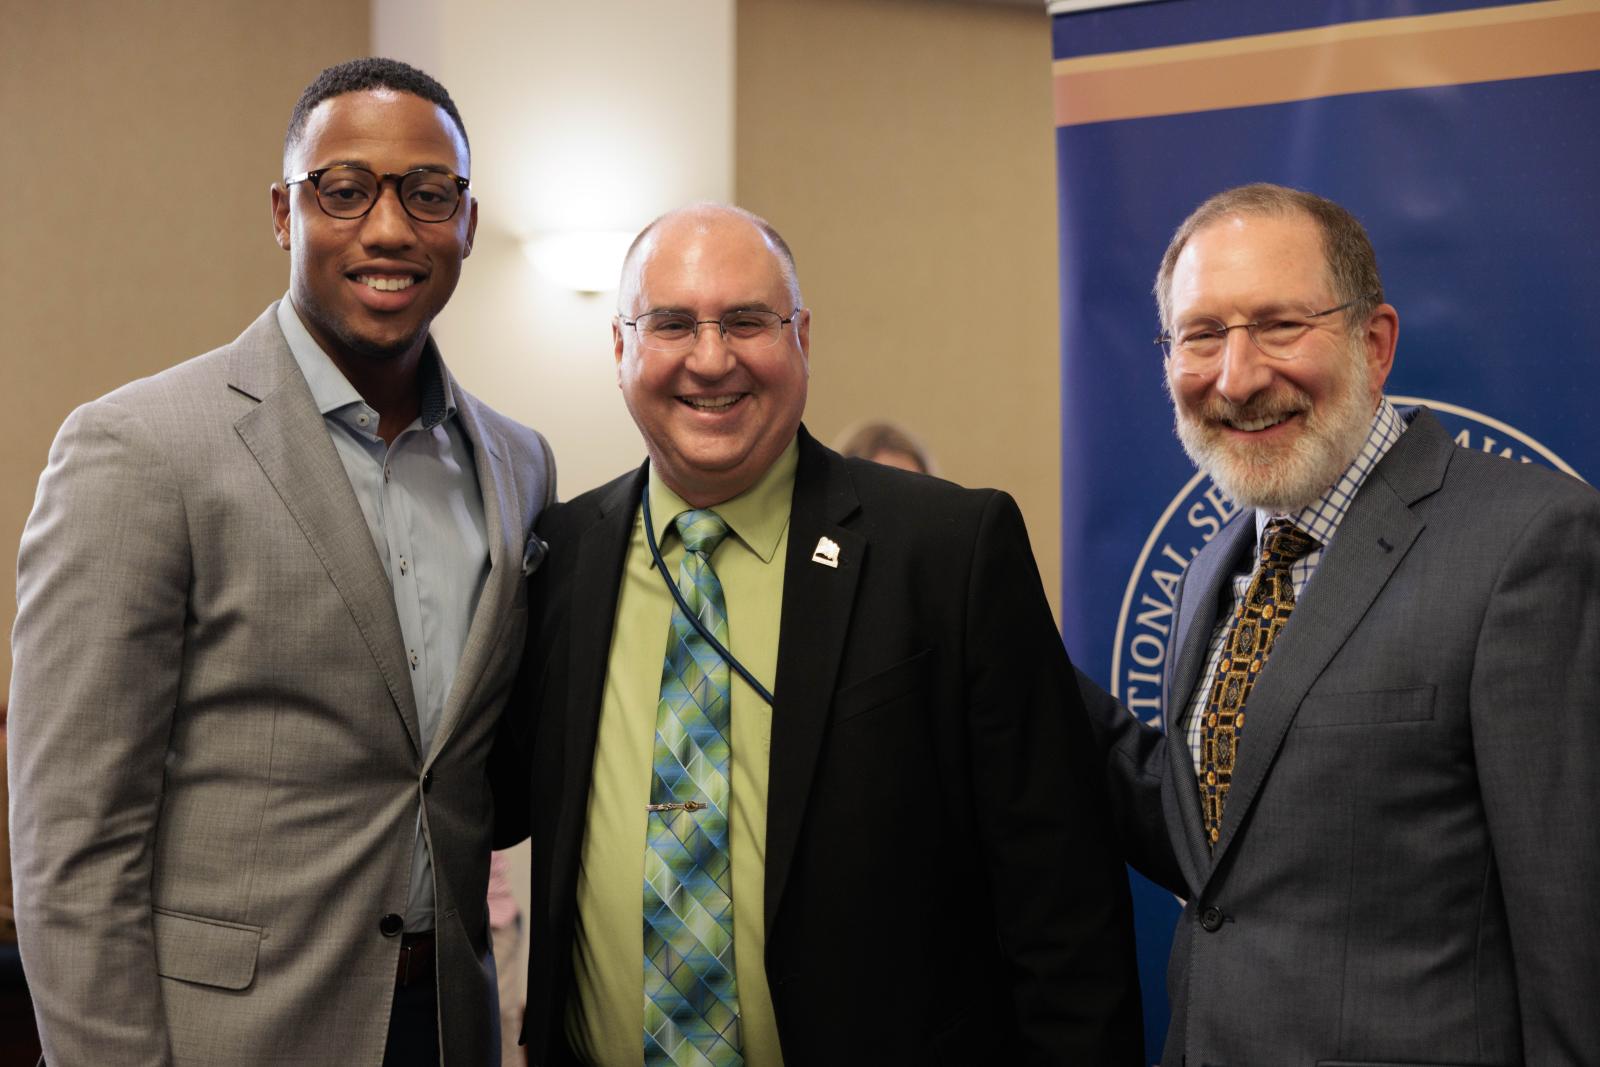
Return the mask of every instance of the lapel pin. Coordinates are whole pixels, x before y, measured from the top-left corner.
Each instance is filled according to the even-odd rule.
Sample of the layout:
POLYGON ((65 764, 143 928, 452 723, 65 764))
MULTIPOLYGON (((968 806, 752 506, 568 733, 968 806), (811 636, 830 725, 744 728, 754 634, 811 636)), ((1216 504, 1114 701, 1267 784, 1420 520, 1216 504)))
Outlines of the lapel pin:
POLYGON ((824 535, 819 540, 810 561, 833 568, 837 568, 840 548, 838 544, 824 535))

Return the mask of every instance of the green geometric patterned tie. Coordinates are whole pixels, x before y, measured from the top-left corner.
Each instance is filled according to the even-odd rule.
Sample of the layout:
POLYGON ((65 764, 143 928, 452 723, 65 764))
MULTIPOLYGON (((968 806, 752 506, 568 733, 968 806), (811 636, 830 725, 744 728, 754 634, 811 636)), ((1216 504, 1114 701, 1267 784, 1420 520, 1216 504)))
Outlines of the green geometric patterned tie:
MULTIPOLYGON (((644 1047, 646 1067, 743 1067, 734 962, 732 890, 728 840, 730 789, 730 679, 728 666, 674 604, 658 703, 645 858, 644 899, 644 1047)), ((685 602, 725 647, 729 641, 723 591, 708 558, 728 532, 727 524, 712 510, 682 512, 674 521, 686 549, 676 580, 685 602)))
POLYGON ((1281 631, 1293 611, 1295 599, 1291 567, 1319 544, 1286 520, 1272 520, 1265 529, 1260 560, 1224 640, 1224 648, 1203 714, 1199 787, 1205 833, 1210 847, 1219 841, 1221 823, 1245 721, 1244 705, 1281 631))

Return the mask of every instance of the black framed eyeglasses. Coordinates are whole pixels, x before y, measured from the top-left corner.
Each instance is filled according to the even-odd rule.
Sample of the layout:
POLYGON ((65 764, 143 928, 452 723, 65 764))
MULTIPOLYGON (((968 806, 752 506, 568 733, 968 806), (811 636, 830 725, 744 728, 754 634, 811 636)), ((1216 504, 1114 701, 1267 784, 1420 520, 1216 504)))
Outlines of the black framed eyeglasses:
POLYGON ((1324 310, 1229 325, 1216 320, 1200 319, 1183 324, 1176 331, 1163 333, 1154 340, 1181 369, 1199 370, 1211 367, 1226 347, 1228 332, 1243 328, 1256 348, 1270 358, 1282 361, 1294 360, 1302 351, 1297 344, 1326 317, 1349 309, 1367 300, 1376 299, 1379 294, 1373 292, 1324 310))
POLYGON ((698 320, 688 313, 667 311, 647 312, 632 320, 621 319, 622 325, 633 327, 642 346, 648 349, 665 352, 681 352, 693 348, 698 338, 700 326, 708 324, 717 326, 723 343, 736 344, 747 349, 768 348, 776 342, 784 326, 792 323, 805 308, 796 307, 787 318, 773 311, 754 309, 738 309, 728 312, 717 319, 698 320))
POLYGON ((393 181, 402 207, 411 218, 424 222, 446 222, 454 216, 470 185, 469 179, 441 170, 419 168, 400 174, 391 173, 379 174, 365 168, 346 165, 338 165, 309 171, 283 179, 286 187, 308 182, 314 187, 318 204, 324 213, 335 218, 349 220, 362 218, 370 212, 380 196, 384 184, 393 181))

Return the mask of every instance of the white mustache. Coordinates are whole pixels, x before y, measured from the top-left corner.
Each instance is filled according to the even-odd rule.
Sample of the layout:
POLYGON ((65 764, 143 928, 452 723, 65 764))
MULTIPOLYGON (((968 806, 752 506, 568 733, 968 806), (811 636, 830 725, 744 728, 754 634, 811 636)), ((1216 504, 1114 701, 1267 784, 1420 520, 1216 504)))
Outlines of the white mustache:
POLYGON ((1277 420, 1313 409, 1310 396, 1296 388, 1281 394, 1252 399, 1243 404, 1235 404, 1215 395, 1206 400, 1197 414, 1207 421, 1235 423, 1246 423, 1264 420, 1277 420))

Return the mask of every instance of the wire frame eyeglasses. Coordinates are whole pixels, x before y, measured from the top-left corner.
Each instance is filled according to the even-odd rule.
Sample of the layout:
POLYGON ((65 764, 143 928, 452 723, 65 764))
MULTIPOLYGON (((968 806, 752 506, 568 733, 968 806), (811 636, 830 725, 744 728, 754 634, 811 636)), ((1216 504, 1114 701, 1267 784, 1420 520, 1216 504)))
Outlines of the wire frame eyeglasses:
POLYGON ((647 312, 632 320, 622 319, 622 324, 633 328, 642 346, 647 349, 664 352, 680 352, 690 350, 697 342, 700 327, 707 324, 717 326, 723 343, 749 350, 767 348, 776 343, 784 326, 793 322, 803 309, 797 307, 787 318, 768 310, 745 309, 733 310, 716 319, 698 320, 689 314, 680 312, 647 312))
POLYGON ((1311 330, 1327 323, 1316 321, 1349 309, 1366 300, 1375 299, 1378 294, 1367 294, 1326 310, 1308 312, 1299 316, 1285 316, 1229 325, 1211 319, 1200 319, 1184 323, 1175 331, 1162 334, 1154 340, 1170 358, 1186 369, 1202 369, 1212 366, 1226 347, 1228 332, 1243 328, 1256 348, 1270 358, 1282 361, 1295 359, 1302 351, 1298 344, 1311 330))

